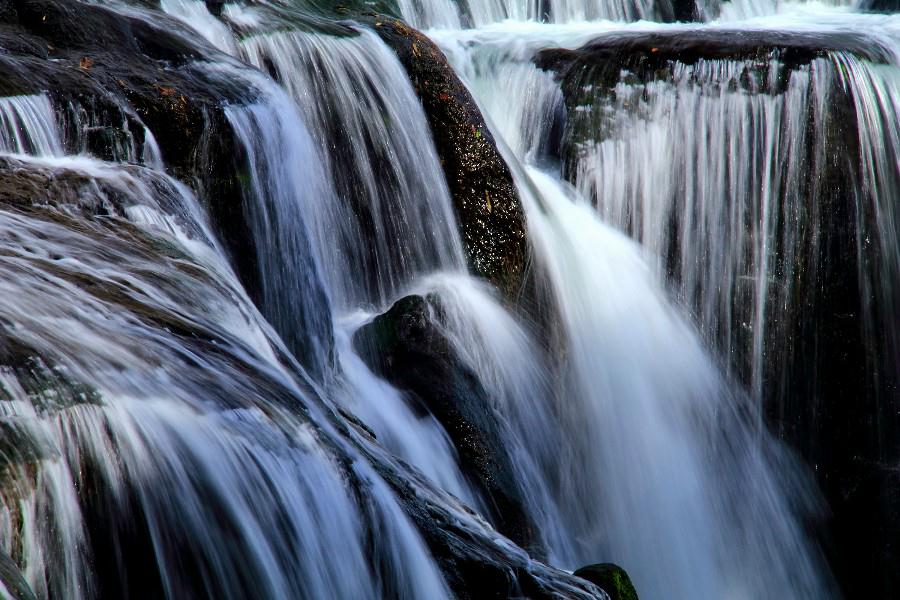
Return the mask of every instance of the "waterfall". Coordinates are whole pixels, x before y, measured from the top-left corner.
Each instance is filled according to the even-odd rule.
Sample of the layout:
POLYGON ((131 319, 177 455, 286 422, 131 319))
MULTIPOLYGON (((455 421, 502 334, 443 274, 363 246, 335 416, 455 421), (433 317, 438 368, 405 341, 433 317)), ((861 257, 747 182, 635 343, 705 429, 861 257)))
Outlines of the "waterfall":
POLYGON ((395 3, 259 2, 36 0, 0 10, 4 93, 0 114, 0 596, 17 598, 302 598, 607 597, 571 571, 601 561, 624 566, 644 599, 891 597, 895 587, 900 419, 900 211, 900 30, 897 16, 864 14, 838 0, 826 4, 761 0, 399 0, 395 3), (528 226, 522 279, 501 290, 471 274, 472 236, 504 236, 491 186, 515 188, 528 226), (396 11, 427 38, 370 11, 396 11), (483 167, 485 150, 502 155, 501 168, 483 167), (478 205, 479 234, 464 228, 478 205))
MULTIPOLYGON (((738 21, 795 11, 809 0, 796 0, 785 2, 774 0, 517 0, 467 0, 461 3, 454 0, 401 0, 398 7, 405 20, 420 28, 457 29, 462 25, 479 28, 490 28, 504 22, 519 22, 529 21, 564 25, 596 21, 634 22, 643 20, 656 21, 738 21)), ((854 6, 854 0, 829 0, 823 4, 841 7, 854 6)))
POLYGON ((1 549, 26 565, 25 578, 39 597, 150 594, 174 597, 188 590, 220 598, 323 597, 373 598, 420 591, 438 599, 448 594, 421 539, 377 474, 358 466, 354 485, 364 486, 372 503, 359 508, 340 454, 353 450, 336 444, 312 392, 280 363, 285 348, 248 300, 206 226, 204 214, 189 190, 162 174, 137 167, 127 168, 82 157, 7 161, 5 172, 28 172, 81 199, 71 213, 6 199, 0 217, 4 240, 1 263, 4 301, 0 314, 4 337, 0 393, 4 438, 4 499, 0 508, 1 549), (371 573, 366 529, 376 526, 375 549, 383 572, 371 573), (141 573, 113 569, 122 560, 140 565, 141 573), (95 579, 96 561, 109 567, 105 579, 95 579), (154 248, 164 248, 165 262, 150 262, 154 248), (105 543, 121 548, 126 554, 108 556, 105 543), (86 498, 75 493, 86 486, 99 491, 86 498), (155 569, 138 562, 152 559, 155 569))
POLYGON ((105 517, 110 537, 135 535, 127 521, 142 519, 150 547, 133 546, 133 552, 149 552, 159 566, 158 576, 147 572, 147 585, 161 585, 160 593, 193 588, 190 578, 200 576, 220 598, 301 594, 374 594, 368 583, 317 570, 329 563, 303 562, 298 556, 323 555, 325 539, 344 539, 346 560, 364 570, 360 526, 336 466, 308 426, 275 403, 277 398, 303 397, 296 385, 273 361, 272 338, 219 255, 200 237, 189 235, 173 221, 163 230, 148 215, 166 215, 165 202, 181 202, 185 215, 197 211, 183 186, 161 184, 168 195, 162 204, 144 179, 158 176, 138 171, 136 176, 107 165, 69 159, 62 163, 23 165, 57 179, 91 177, 122 203, 120 223, 116 229, 99 221, 67 219, 50 209, 34 212, 2 210, 5 245, 3 320, 7 351, 24 363, 3 373, 4 421, 22 441, 11 455, 32 451, 42 467, 31 473, 27 461, 8 475, 23 504, 4 504, 4 550, 14 557, 25 553, 26 575, 40 596, 91 597, 99 586, 115 586, 115 579, 95 581, 86 559, 87 529, 92 520, 105 517), (142 257, 154 243, 167 243, 171 257, 167 264, 148 264, 142 257), (80 486, 107 486, 111 493, 83 504, 74 494, 80 486), (208 338, 189 345, 177 334, 155 328, 155 320, 208 338), (270 378, 269 394, 253 393, 250 372, 270 378), (261 515, 297 526, 279 537, 261 515), (286 569, 292 555, 312 570, 286 569), (126 216, 133 218, 133 232, 128 234, 126 216), (337 518, 323 516, 338 505, 337 518), (306 496, 308 505, 288 500, 306 496))
POLYGON ((55 114, 49 98, 45 95, 9 97, 0 99, 0 151, 4 152, 42 156, 60 156, 63 152, 62 143, 55 114))
MULTIPOLYGON (((372 307, 382 307, 410 287, 417 276, 437 270, 463 270, 462 249, 440 164, 434 152, 422 151, 422 141, 431 139, 422 109, 396 58, 372 33, 362 32, 358 38, 338 39, 296 32, 261 35, 244 40, 241 51, 249 62, 271 69, 293 98, 293 103, 277 90, 273 92, 273 103, 249 115, 246 108, 229 113, 245 147, 253 147, 263 134, 258 159, 270 161, 269 180, 254 191, 255 203, 281 198, 268 219, 278 223, 275 239, 302 231, 311 238, 311 247, 287 255, 310 256, 325 280, 334 320, 338 375, 334 382, 333 396, 376 431, 381 441, 447 490, 477 507, 482 503, 460 472, 455 452, 443 428, 432 418, 420 418, 399 391, 374 376, 355 353, 349 340, 372 307), (271 151, 301 130, 300 152, 271 151), (300 164, 310 165, 304 177, 290 166, 300 164), (309 185, 311 170, 319 170, 313 186, 309 185), (343 102, 351 94, 360 102, 343 102)), ((284 308, 309 306, 311 302, 295 303, 298 292, 290 288, 305 277, 285 272, 285 279, 270 286, 280 293, 284 308)), ((298 327, 291 311, 278 321, 283 336, 308 335, 309 327, 298 327)), ((260 249, 269 261, 281 261, 285 253, 268 247, 260 249)), ((259 240, 274 238, 262 228, 254 235, 259 240)), ((271 273, 283 267, 272 264, 262 267, 271 273)))
POLYGON ((248 62, 271 72, 293 98, 318 145, 338 200, 320 197, 317 209, 308 211, 318 254, 323 260, 330 287, 339 310, 365 305, 382 306, 411 284, 415 277, 432 269, 463 269, 462 249, 448 191, 421 104, 394 54, 372 32, 362 31, 357 37, 342 38, 296 33, 280 33, 253 36, 242 42, 241 52, 248 62))
POLYGON ((576 460, 563 477, 564 498, 590 498, 590 505, 572 501, 565 509, 573 531, 590 552, 618 557, 649 597, 761 597, 824 598, 830 593, 819 579, 820 566, 800 524, 803 511, 815 509, 814 498, 800 486, 794 488, 792 462, 743 413, 749 408, 718 371, 688 323, 669 304, 653 273, 632 243, 600 222, 585 205, 566 197, 558 183, 541 173, 532 172, 544 203, 531 209, 530 221, 554 280, 571 346, 568 387, 579 401, 563 407, 563 420, 576 460), (592 511, 603 516, 596 522, 589 516, 592 511), (588 463, 597 471, 583 470, 588 463), (605 478, 615 484, 598 484, 605 478))
POLYGON ((797 227, 804 208, 806 171, 817 168, 803 159, 808 146, 818 147, 825 141, 807 140, 807 119, 822 122, 823 115, 809 115, 820 106, 815 94, 827 94, 827 65, 821 61, 794 72, 774 61, 760 74, 747 62, 715 62, 676 66, 671 80, 632 85, 620 81, 615 88, 609 133, 601 133, 597 144, 584 144, 573 178, 586 196, 596 198, 601 216, 641 241, 661 263, 675 257, 681 298, 695 306, 705 336, 720 340, 725 354, 748 356, 752 396, 761 399, 766 343, 784 336, 784 331, 769 331, 766 325, 788 327, 788 315, 780 313, 767 320, 764 315, 789 305, 794 277, 778 278, 784 287, 772 290, 773 273, 779 268, 789 268, 804 251, 797 227), (779 77, 787 80, 786 89, 770 94, 767 90, 779 77), (775 265, 775 244, 781 248, 786 266, 775 265), (636 163, 640 168, 627 170, 633 177, 611 177, 636 163), (728 89, 743 79, 747 91, 728 89))

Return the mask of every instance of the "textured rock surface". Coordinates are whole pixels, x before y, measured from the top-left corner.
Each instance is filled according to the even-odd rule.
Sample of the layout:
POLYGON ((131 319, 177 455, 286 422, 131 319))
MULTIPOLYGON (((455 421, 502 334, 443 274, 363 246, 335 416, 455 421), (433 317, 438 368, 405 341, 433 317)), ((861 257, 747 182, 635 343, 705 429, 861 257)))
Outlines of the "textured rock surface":
POLYGON ((498 530, 524 548, 533 544, 535 537, 523 506, 523 502, 511 463, 503 446, 499 420, 492 408, 489 396, 470 367, 463 363, 436 325, 434 319, 438 318, 439 303, 416 296, 409 296, 398 301, 390 310, 359 330, 354 341, 361 355, 373 370, 410 395, 412 400, 420 404, 422 410, 433 415, 446 429, 460 456, 460 463, 467 475, 488 500, 487 504, 493 509, 492 518, 498 530))
POLYGON ((498 150, 492 135, 471 95, 453 71, 445 56, 429 38, 393 18, 373 17, 367 21, 396 53, 404 66, 423 104, 453 199, 470 268, 475 274, 492 282, 509 298, 515 298, 523 285, 527 253, 526 226, 524 212, 509 169, 498 150))

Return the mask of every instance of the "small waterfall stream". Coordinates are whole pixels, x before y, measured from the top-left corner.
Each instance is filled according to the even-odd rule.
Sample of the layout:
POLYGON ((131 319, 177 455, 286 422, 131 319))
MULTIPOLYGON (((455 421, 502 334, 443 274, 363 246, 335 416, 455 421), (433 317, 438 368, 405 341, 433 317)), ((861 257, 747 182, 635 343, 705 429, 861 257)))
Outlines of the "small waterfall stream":
MULTIPOLYGON (((285 3, 164 0, 160 3, 44 0, 35 17, 24 2, 6 27, 29 27, 28 36, 51 35, 57 6, 116 17, 152 75, 113 70, 100 54, 0 36, 25 65, 72 60, 71 95, 52 89, 45 74, 23 93, 0 98, 0 594, 12 598, 404 598, 605 596, 569 573, 580 566, 609 561, 625 567, 642 599, 821 599, 853 594, 853 524, 841 502, 898 465, 900 359, 900 129, 900 20, 831 3, 562 0, 406 0, 380 5, 426 33, 405 48, 387 33, 388 18, 308 0, 285 3), (497 145, 526 216, 528 251, 521 290, 510 295, 469 274, 461 225, 479 174, 465 164, 479 144, 497 145), (420 357, 436 393, 479 411, 456 422, 394 370, 416 370, 387 349, 419 335, 430 345, 420 357), (491 131, 473 126, 474 146, 446 149, 429 93, 458 115, 478 105, 491 131), (396 311, 401 314, 388 339, 364 338, 396 311), (448 72, 463 80, 460 91, 430 87, 448 72), (199 110, 186 81, 208 83, 199 110), (101 100, 85 100, 90 85, 108 85, 101 100), (421 301, 422 314, 402 313, 410 297, 421 301), (464 169, 450 171, 453 151, 463 154, 464 169), (449 61, 426 48, 431 38, 449 61)), ((891 590, 891 575, 877 565, 872 589, 891 590)))

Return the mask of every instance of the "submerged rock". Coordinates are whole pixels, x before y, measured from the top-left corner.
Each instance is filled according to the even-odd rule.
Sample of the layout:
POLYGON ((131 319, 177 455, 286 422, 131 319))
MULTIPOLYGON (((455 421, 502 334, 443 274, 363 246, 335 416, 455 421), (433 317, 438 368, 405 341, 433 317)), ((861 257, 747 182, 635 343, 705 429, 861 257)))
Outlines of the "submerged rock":
POLYGON ((377 17, 368 21, 387 44, 396 52, 421 100, 428 118, 437 151, 442 163, 455 208, 470 269, 475 274, 488 280, 500 289, 508 299, 515 299, 521 291, 526 268, 527 248, 525 215, 509 168, 498 149, 481 113, 471 95, 455 73, 440 49, 426 36, 393 18, 377 17))
POLYGON ((896 0, 863 0, 859 5, 859 9, 865 11, 884 13, 893 13, 900 12, 900 3, 896 0))
POLYGON ((611 600, 638 600, 638 596, 628 574, 620 567, 611 563, 602 563, 583 567, 575 571, 574 575, 592 582, 597 585, 607 593, 611 600))
POLYGON ((388 311, 360 329, 355 336, 354 344, 365 361, 374 371, 408 394, 423 413, 432 415, 443 425, 459 454, 461 466, 467 476, 487 499, 493 521, 499 531, 523 547, 534 544, 536 538, 509 458, 504 448, 500 422, 491 405, 491 399, 472 369, 461 360, 435 322, 440 311, 439 300, 417 296, 409 296, 398 301, 388 311))

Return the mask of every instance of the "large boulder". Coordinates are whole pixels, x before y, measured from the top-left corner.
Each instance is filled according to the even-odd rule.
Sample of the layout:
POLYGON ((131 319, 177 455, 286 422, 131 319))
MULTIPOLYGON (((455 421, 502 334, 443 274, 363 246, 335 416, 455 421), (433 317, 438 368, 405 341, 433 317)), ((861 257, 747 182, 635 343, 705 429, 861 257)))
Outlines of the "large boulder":
POLYGON ((360 354, 372 370, 406 393, 423 413, 433 415, 444 427, 458 452, 464 472, 486 498, 492 514, 488 515, 499 531, 523 547, 534 545, 536 539, 510 459, 504 447, 502 431, 498 416, 493 410, 490 397, 471 368, 463 362, 436 323, 440 310, 439 299, 408 296, 395 303, 388 311, 360 329, 354 337, 354 343, 360 354))
POLYGON ((365 20, 397 54, 422 102, 453 200, 470 269, 475 274, 493 283, 510 300, 515 299, 521 291, 526 270, 527 248, 525 215, 509 168, 498 149, 495 140, 473 98, 455 73, 442 52, 428 37, 393 18, 377 16, 365 20))

